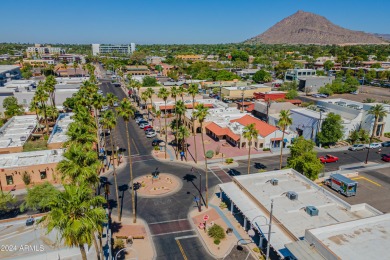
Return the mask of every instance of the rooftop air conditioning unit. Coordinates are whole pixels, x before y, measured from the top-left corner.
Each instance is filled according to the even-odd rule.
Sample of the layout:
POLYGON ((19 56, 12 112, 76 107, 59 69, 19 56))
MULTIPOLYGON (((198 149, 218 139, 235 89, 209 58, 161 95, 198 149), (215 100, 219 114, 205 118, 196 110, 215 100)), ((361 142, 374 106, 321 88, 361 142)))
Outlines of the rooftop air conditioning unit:
POLYGON ((278 179, 274 178, 270 180, 270 181, 273 186, 277 186, 278 184, 278 179))
POLYGON ((286 195, 290 200, 297 200, 298 198, 298 194, 296 192, 292 191, 288 191, 286 195))
POLYGON ((318 216, 319 212, 319 211, 316 207, 312 206, 307 206, 305 210, 307 213, 308 214, 311 216, 318 216))

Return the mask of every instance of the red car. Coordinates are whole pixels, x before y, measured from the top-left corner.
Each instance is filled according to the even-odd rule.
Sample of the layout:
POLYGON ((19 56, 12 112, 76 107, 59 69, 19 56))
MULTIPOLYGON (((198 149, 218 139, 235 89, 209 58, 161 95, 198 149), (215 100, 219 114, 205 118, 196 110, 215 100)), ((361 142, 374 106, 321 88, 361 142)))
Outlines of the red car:
POLYGON ((154 128, 150 125, 148 125, 144 127, 143 130, 145 131, 149 129, 153 129, 154 128))
POLYGON ((319 157, 319 158, 321 162, 321 163, 325 163, 338 162, 339 158, 335 156, 328 154, 327 155, 319 157))
POLYGON ((386 162, 390 162, 390 154, 386 154, 382 156, 382 160, 386 162))

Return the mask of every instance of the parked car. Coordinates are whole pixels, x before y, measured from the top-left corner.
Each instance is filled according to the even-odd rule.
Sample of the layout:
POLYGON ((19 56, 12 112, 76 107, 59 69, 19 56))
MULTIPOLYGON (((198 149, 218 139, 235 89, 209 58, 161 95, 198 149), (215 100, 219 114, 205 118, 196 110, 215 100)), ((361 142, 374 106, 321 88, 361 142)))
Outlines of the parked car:
POLYGON ((138 122, 139 125, 144 124, 148 124, 148 121, 147 121, 143 119, 138 122))
POLYGON ((318 94, 319 97, 323 98, 327 98, 329 96, 326 94, 318 94))
POLYGON ((386 142, 382 142, 381 145, 383 147, 390 147, 390 141, 384 141, 386 142))
POLYGON ((26 221, 26 226, 30 226, 34 224, 35 220, 34 218, 30 216, 26 221))
POLYGON ((155 132, 155 130, 151 128, 149 128, 145 130, 145 134, 148 134, 150 132, 155 132))
POLYGON ((142 123, 141 125, 140 123, 140 128, 143 129, 148 126, 150 126, 149 123, 142 123))
POLYGON ((105 111, 108 110, 109 107, 107 106, 103 106, 101 109, 101 111, 105 111))
POLYGON ((154 131, 150 131, 146 136, 147 138, 151 138, 156 136, 158 134, 154 131))
POLYGON ((364 150, 366 147, 366 145, 362 144, 356 144, 348 148, 348 150, 355 151, 364 150))
POLYGON ((379 143, 372 143, 368 145, 366 145, 367 148, 372 149, 380 148, 381 146, 381 144, 379 143))
POLYGON ((119 105, 118 102, 114 102, 113 106, 116 107, 120 106, 119 105))
POLYGON ((324 156, 320 156, 319 158, 321 162, 321 163, 325 163, 338 162, 339 158, 335 156, 328 154, 324 156))
POLYGON ((319 94, 312 94, 312 97, 319 98, 320 97, 319 94))
POLYGON ((146 126, 142 129, 145 131, 151 129, 152 129, 154 128, 150 125, 146 126))
POLYGON ((162 142, 165 142, 162 140, 158 139, 154 139, 152 142, 152 146, 154 146, 158 145, 162 142))
POLYGON ((390 154, 386 154, 382 156, 382 160, 386 162, 390 162, 390 154))

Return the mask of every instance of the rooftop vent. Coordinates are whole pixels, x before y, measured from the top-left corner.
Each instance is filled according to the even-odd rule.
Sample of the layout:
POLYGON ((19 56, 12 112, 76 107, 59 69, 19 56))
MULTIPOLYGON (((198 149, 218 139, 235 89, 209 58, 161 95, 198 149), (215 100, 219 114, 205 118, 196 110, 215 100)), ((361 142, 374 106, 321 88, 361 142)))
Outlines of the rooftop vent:
POLYGON ((288 191, 286 194, 287 197, 291 200, 297 200, 298 198, 298 194, 296 192, 292 191, 288 191))
POLYGON ((319 211, 316 207, 312 206, 307 206, 305 210, 307 214, 309 214, 311 216, 318 216, 319 212, 319 211))
POLYGON ((278 179, 274 178, 270 180, 270 182, 273 186, 277 186, 278 184, 278 179))

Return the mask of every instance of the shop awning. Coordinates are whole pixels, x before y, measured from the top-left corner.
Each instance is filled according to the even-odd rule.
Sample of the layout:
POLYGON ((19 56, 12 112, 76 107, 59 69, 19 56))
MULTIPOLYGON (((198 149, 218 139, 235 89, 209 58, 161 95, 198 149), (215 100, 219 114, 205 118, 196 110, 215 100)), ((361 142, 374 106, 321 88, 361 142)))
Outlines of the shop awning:
POLYGON ((283 139, 280 137, 278 138, 271 138, 271 141, 280 141, 283 139))

